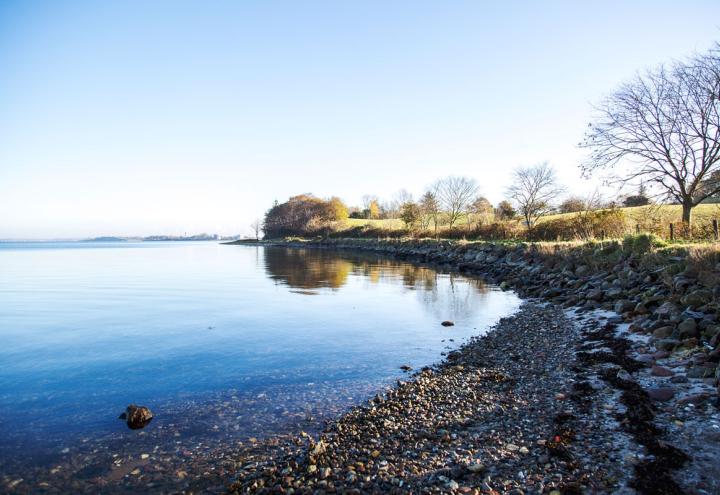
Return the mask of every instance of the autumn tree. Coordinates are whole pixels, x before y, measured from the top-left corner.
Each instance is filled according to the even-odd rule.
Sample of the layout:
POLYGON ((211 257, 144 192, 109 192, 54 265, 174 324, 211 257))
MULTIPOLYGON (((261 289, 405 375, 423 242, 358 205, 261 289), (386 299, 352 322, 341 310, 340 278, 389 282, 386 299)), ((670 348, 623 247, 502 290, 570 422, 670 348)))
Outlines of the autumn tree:
POLYGON ((340 198, 336 197, 332 197, 328 202, 329 207, 332 211, 333 216, 335 221, 343 221, 349 219, 349 212, 348 208, 345 204, 340 198))
POLYGON ((720 166, 720 45, 716 45, 714 50, 686 61, 656 68, 638 76, 622 85, 601 104, 581 146, 589 150, 589 156, 581 167, 586 174, 612 168, 615 172, 613 180, 623 183, 639 180, 646 181, 682 205, 682 220, 688 229, 691 224, 693 207, 720 191, 720 183, 707 188, 707 180, 720 166))
POLYGON ((495 209, 495 216, 501 220, 509 220, 515 218, 517 213, 513 206, 510 202, 506 200, 501 200, 495 209))
POLYGON ((475 216, 479 224, 482 224, 490 219, 494 215, 494 210, 492 205, 485 197, 479 196, 470 204, 469 208, 469 212, 475 216))
POLYGON ((334 223, 347 218, 347 209, 344 204, 340 207, 341 202, 335 198, 327 201, 316 197, 311 194, 305 194, 292 197, 285 203, 276 204, 266 213, 263 230, 268 237, 279 237, 287 235, 299 235, 310 234, 322 230, 326 232, 334 223))
POLYGON ((372 219, 376 219, 380 218, 380 205, 379 198, 374 195, 364 195, 362 199, 363 203, 363 211, 365 215, 365 218, 372 219))
POLYGON ((514 201, 528 228, 532 228, 541 216, 551 211, 553 200, 563 191, 558 185, 554 169, 546 162, 532 166, 515 168, 512 177, 512 183, 507 190, 507 195, 514 201))

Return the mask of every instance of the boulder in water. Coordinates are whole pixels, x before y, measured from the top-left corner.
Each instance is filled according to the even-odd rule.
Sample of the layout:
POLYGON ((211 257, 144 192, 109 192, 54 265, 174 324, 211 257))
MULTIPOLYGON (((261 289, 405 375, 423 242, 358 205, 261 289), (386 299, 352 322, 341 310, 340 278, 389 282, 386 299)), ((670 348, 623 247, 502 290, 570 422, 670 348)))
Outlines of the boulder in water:
POLYGON ((119 416, 119 419, 126 421, 127 425, 130 429, 140 429, 146 426, 153 418, 153 414, 150 409, 144 406, 138 406, 134 404, 127 405, 126 411, 119 416))

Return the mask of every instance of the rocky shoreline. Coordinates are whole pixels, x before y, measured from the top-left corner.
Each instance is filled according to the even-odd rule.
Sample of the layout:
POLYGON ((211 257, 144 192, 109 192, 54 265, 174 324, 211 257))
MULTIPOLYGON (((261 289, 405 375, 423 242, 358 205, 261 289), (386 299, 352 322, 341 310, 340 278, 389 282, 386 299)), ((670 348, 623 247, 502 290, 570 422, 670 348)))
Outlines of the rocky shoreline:
POLYGON ((230 491, 280 493, 338 492, 370 493, 719 493, 720 471, 715 464, 720 428, 717 406, 718 320, 717 266, 676 251, 658 253, 636 246, 614 243, 546 248, 536 246, 430 241, 331 240, 318 242, 291 241, 279 244, 289 246, 372 251, 418 263, 429 263, 483 277, 530 299, 517 314, 500 322, 494 331, 463 346, 438 366, 417 372, 412 378, 334 421, 317 437, 307 435, 289 440, 266 453, 260 450, 241 469, 230 491))

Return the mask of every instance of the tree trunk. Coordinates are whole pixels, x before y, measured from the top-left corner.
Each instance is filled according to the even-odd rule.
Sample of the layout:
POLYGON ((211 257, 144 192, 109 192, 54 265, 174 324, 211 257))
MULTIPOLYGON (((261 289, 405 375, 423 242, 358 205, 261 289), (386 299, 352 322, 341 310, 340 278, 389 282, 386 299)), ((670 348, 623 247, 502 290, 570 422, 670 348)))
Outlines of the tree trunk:
POLYGON ((682 205, 682 219, 683 227, 686 236, 690 236, 691 226, 691 220, 692 208, 694 207, 693 203, 691 199, 686 199, 682 205))

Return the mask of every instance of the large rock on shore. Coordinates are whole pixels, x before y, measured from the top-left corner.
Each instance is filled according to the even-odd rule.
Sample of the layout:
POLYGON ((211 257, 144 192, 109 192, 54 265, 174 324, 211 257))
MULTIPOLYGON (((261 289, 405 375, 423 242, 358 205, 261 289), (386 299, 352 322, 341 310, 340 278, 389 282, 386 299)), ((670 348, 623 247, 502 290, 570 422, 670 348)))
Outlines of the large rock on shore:
POLYGON ((713 294, 712 291, 705 289, 700 289, 691 292, 687 294, 681 299, 681 303, 686 306, 690 306, 696 308, 703 306, 711 302, 713 298, 713 294))

